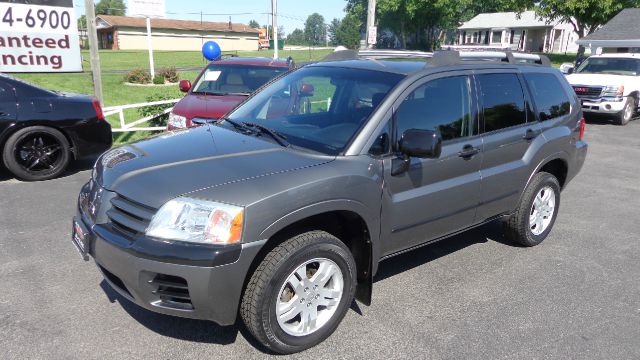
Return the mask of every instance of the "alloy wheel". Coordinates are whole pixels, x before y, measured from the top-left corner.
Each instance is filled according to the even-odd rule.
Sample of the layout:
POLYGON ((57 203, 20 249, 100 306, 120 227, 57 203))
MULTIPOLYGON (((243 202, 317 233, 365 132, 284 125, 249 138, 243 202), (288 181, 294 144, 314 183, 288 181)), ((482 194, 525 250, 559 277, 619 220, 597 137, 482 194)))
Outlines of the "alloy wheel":
POLYGON ((554 190, 548 186, 544 186, 537 194, 534 199, 530 213, 529 222, 529 226, 532 233, 537 236, 544 232, 547 229, 553 218, 556 204, 556 198, 554 190))

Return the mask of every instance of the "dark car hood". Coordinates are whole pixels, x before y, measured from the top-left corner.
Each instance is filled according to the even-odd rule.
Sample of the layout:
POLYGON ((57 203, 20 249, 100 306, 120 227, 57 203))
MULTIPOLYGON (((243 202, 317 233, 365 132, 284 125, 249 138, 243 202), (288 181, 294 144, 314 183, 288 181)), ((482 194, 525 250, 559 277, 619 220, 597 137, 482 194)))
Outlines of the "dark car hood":
POLYGON ((102 156, 97 162, 94 174, 95 179, 102 187, 147 206, 158 208, 168 200, 178 196, 207 188, 218 187, 222 185, 318 165, 332 161, 334 157, 313 154, 285 148, 263 139, 238 133, 215 125, 209 125, 183 131, 171 132, 147 140, 113 149, 102 156))
POLYGON ((177 103, 173 109, 173 113, 186 117, 190 119, 197 117, 210 118, 219 118, 231 110, 241 102, 245 100, 248 96, 236 95, 230 95, 220 96, 196 94, 188 94, 177 103))

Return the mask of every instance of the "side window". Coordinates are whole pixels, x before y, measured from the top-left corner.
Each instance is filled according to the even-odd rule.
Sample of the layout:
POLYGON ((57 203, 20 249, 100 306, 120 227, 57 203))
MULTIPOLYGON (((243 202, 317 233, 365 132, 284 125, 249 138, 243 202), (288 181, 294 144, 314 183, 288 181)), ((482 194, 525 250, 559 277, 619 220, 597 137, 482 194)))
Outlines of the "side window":
POLYGON ((469 79, 465 76, 436 79, 419 87, 410 94, 399 107, 396 114, 397 133, 399 138, 408 129, 415 129, 434 130, 440 133, 444 141, 469 136, 471 118, 469 88, 469 79))
POLYGON ((570 101, 564 89, 557 78, 553 74, 539 73, 527 73, 524 76, 534 99, 540 120, 549 120, 570 113, 570 101))
POLYGON ((484 132, 489 132, 501 129, 526 123, 525 101, 523 91, 519 80, 517 74, 483 74, 477 76, 480 87, 480 97, 483 105, 484 123, 484 132))

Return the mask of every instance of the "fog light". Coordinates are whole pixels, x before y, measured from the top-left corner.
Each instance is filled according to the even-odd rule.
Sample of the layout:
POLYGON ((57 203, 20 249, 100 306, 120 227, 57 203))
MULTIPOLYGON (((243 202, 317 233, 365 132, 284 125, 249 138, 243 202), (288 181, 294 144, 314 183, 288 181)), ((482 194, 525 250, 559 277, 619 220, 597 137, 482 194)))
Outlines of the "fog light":
POLYGON ((605 106, 606 111, 607 110, 611 110, 611 105, 607 104, 605 106))

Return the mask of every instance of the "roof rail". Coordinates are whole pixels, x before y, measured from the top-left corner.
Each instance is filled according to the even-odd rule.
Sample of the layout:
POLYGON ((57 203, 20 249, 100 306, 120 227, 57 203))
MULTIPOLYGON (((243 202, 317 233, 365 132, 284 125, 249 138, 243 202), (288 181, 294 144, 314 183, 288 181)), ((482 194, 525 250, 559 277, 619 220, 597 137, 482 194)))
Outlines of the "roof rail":
POLYGON ((354 60, 364 58, 374 58, 378 59, 391 58, 431 58, 434 53, 428 52, 405 50, 383 50, 373 49, 371 50, 345 50, 335 51, 329 54, 320 61, 324 62, 329 61, 354 60))
POLYGON ((503 62, 511 64, 538 64, 544 66, 552 66, 547 56, 543 55, 525 53, 513 52, 509 50, 501 51, 468 51, 446 50, 440 50, 435 52, 432 59, 427 66, 434 66, 455 65, 465 61, 494 61, 503 62))

